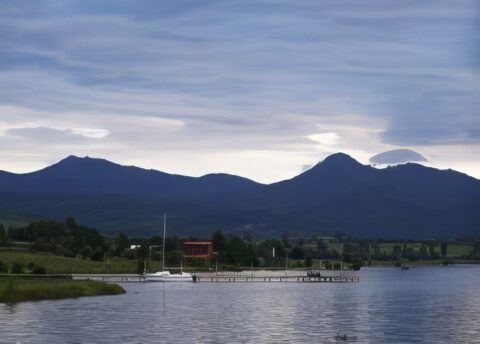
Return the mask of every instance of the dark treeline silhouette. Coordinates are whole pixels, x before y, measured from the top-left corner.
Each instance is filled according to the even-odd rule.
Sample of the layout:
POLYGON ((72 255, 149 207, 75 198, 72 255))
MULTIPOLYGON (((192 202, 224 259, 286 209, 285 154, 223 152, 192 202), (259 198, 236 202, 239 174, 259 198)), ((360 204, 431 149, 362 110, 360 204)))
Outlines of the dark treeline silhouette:
MULTIPOLYGON (((402 261, 432 260, 447 259, 450 245, 471 248, 457 258, 473 260, 480 260, 480 241, 475 241, 472 236, 462 236, 453 241, 439 241, 433 240, 419 241, 369 240, 355 239, 338 231, 331 237, 290 238, 287 230, 282 234, 281 240, 273 239, 255 241, 251 231, 244 232, 242 236, 234 234, 225 234, 221 231, 217 231, 209 238, 200 238, 211 240, 214 254, 209 261, 189 261, 184 263, 190 266, 206 267, 219 266, 223 268, 258 267, 284 267, 288 263, 290 267, 311 267, 314 261, 322 261, 322 266, 328 269, 340 267, 340 261, 355 269, 374 261, 398 263, 402 261)), ((4 225, 0 225, 0 246, 14 246, 20 242, 30 243, 28 249, 35 251, 47 251, 60 256, 81 258, 101 261, 109 257, 119 257, 127 259, 137 259, 139 263, 139 271, 143 271, 144 260, 162 261, 163 238, 157 236, 142 238, 130 238, 122 233, 105 238, 97 229, 77 224, 73 218, 67 218, 64 222, 48 221, 37 221, 23 227, 5 229, 4 225)), ((169 236, 165 242, 165 261, 168 266, 178 266, 182 258, 181 249, 181 240, 176 236, 169 236)), ((190 240, 199 239, 190 236, 190 240)))

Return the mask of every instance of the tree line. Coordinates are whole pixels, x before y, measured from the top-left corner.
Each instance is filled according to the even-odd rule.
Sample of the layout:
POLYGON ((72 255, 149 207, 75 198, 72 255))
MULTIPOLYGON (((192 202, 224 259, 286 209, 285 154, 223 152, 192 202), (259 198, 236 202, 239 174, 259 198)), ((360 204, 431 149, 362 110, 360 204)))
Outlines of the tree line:
MULTIPOLYGON (((225 234, 221 231, 215 231, 211 237, 214 255, 210 264, 219 264, 225 268, 248 267, 284 267, 290 258, 290 266, 299 267, 311 267, 314 260, 324 261, 324 266, 335 268, 331 262, 343 261, 356 269, 372 261, 388 261, 397 262, 403 260, 413 261, 418 260, 435 260, 447 258, 447 242, 421 241, 400 242, 376 240, 356 240, 339 232, 327 241, 324 237, 298 238, 290 238, 288 232, 284 232, 280 239, 272 239, 256 241, 250 233, 246 232, 242 235, 232 234, 225 234), (393 248, 387 253, 381 248, 384 243, 390 243, 393 248), (411 246, 412 242, 417 246, 416 250, 411 246)), ((139 266, 146 260, 163 260, 162 253, 163 238, 156 236, 148 238, 130 238, 121 233, 113 237, 105 237, 97 229, 77 224, 71 216, 62 222, 50 221, 37 221, 23 227, 5 229, 0 224, 0 244, 5 245, 14 242, 31 242, 30 250, 47 251, 60 256, 81 258, 100 261, 110 257, 119 257, 139 260, 139 266)), ((166 237, 165 245, 166 249, 165 260, 167 266, 179 266, 181 258, 181 239, 175 236, 166 237)), ((458 238, 473 245, 473 251, 462 258, 476 260, 480 260, 480 242, 470 237, 458 238)), ((190 265, 201 265, 205 262, 189 262, 190 265)))

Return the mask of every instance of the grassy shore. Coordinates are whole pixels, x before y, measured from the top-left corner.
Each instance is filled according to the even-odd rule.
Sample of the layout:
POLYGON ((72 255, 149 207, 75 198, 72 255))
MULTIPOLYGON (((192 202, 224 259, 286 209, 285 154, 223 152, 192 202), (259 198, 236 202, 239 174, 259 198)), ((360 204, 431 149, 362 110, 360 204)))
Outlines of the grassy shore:
MULTIPOLYGON (((0 250, 0 261, 9 266, 14 262, 18 262, 25 265, 31 262, 46 268, 48 274, 94 273, 136 273, 137 265, 137 260, 131 260, 119 258, 113 258, 102 261, 92 261, 88 259, 76 258, 69 258, 60 256, 56 256, 50 253, 22 251, 16 251, 0 250)), ((162 262, 153 261, 149 263, 151 271, 160 270, 162 262)))
POLYGON ((81 281, 64 279, 16 277, 2 277, 0 280, 0 302, 7 303, 13 303, 27 301, 34 301, 50 299, 54 299, 75 298, 85 296, 110 295, 126 293, 123 288, 115 284, 109 284, 101 282, 91 281, 81 281))

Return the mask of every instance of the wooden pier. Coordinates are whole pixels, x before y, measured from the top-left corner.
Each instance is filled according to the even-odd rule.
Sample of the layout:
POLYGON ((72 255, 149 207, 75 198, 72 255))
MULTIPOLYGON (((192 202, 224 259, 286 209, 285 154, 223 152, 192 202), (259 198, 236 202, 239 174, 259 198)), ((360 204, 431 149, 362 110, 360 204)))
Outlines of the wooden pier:
POLYGON ((194 282, 201 283, 260 283, 277 282, 316 283, 359 283, 359 276, 327 276, 311 277, 303 275, 299 276, 293 276, 289 275, 285 276, 224 276, 218 275, 216 276, 196 276, 196 280, 194 277, 194 282))
POLYGON ((91 280, 109 282, 115 283, 132 282, 143 282, 145 279, 143 275, 133 274, 73 274, 69 275, 72 279, 77 280, 91 280))
MULTIPOLYGON (((193 273, 194 279, 192 282, 203 283, 267 283, 271 282, 321 283, 358 283, 360 279, 358 276, 350 274, 328 275, 312 274, 314 275, 294 274, 289 274, 269 273, 261 274, 257 272, 252 274, 246 273, 224 273, 220 274, 210 273, 193 273)), ((64 275, 64 277, 71 278, 75 280, 92 280, 116 283, 137 282, 145 282, 144 275, 132 274, 73 274, 71 275, 64 275)))

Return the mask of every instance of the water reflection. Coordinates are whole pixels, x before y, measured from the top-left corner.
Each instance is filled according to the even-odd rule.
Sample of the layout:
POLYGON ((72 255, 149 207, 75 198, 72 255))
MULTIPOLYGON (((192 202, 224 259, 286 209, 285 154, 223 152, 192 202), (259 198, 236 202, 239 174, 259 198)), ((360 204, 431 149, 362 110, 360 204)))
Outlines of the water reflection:
POLYGON ((163 343, 167 342, 184 343, 237 343, 345 342, 335 337, 344 334, 357 338, 358 343, 403 343, 474 342, 480 335, 479 323, 480 305, 480 267, 451 267, 414 268, 410 270, 370 268, 361 271, 361 282, 356 284, 248 283, 217 284, 133 283, 123 285, 129 293, 123 295, 25 303, 12 306, 0 305, 0 329, 3 342, 36 343, 115 343, 119 342, 138 343, 163 343))

